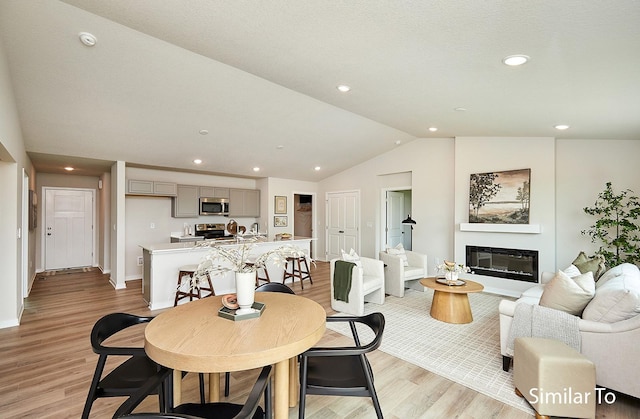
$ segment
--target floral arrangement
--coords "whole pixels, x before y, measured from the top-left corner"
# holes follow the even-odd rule
[[[261,268],[266,268],[267,262],[271,261],[278,266],[285,266],[288,257],[305,257],[313,263],[303,250],[295,246],[287,244],[263,253],[257,257],[251,253],[257,243],[267,240],[261,237],[253,237],[245,239],[238,237],[238,243],[231,245],[227,243],[211,240],[201,242],[197,243],[195,247],[209,247],[210,250],[200,263],[194,275],[191,287],[196,288],[200,286],[200,283],[207,283],[207,275],[219,275],[230,271],[243,273],[254,272]]]
[[[471,269],[463,264],[458,264],[454,262],[449,261],[445,261],[436,267],[439,272],[452,272],[458,274],[463,272],[467,273],[471,271]]]

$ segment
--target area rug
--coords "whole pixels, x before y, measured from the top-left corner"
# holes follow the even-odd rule
[[[89,272],[100,269],[96,267],[85,267],[83,268],[69,268],[57,270],[44,271],[37,274],[37,276],[42,278],[59,275],[64,275],[78,273]]]
[[[407,289],[404,298],[387,296],[383,305],[369,303],[365,304],[365,314],[378,311],[384,314],[386,322],[383,339],[380,349],[384,352],[444,377],[504,403],[532,414],[535,413],[524,399],[515,395],[511,372],[503,372],[502,367],[502,357],[500,351],[499,320],[498,305],[503,297],[485,293],[468,294],[474,318],[472,323],[463,325],[449,324],[434,319],[429,315],[433,294],[432,290],[421,292]],[[351,336],[348,326],[344,327],[342,323],[327,323],[327,328],[347,336]],[[367,335],[363,333],[362,337],[371,339],[372,335]]]

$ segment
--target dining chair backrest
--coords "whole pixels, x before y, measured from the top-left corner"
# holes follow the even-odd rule
[[[282,283],[273,282],[263,284],[256,288],[255,292],[278,292],[283,293],[296,294],[291,288],[286,285]]]

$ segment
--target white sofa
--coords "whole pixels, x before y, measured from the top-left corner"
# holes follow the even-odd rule
[[[382,262],[373,258],[360,257],[359,260],[361,267],[355,266],[352,269],[351,287],[348,296],[349,302],[334,299],[334,287],[333,280],[335,268],[335,262],[341,259],[332,259],[330,263],[330,277],[331,307],[336,311],[357,316],[364,316],[364,302],[370,302],[383,305],[385,297],[384,268]]]
[[[640,339],[640,271],[636,265],[622,264],[605,272],[596,283],[595,296],[587,306],[578,322],[578,326],[581,339],[581,353],[596,365],[596,382],[600,386],[640,398],[640,363],[638,359]],[[507,352],[508,338],[516,305],[521,303],[538,304],[544,290],[545,285],[555,275],[551,273],[543,273],[541,283],[525,291],[518,301],[502,300],[499,306],[501,352],[503,356],[503,370],[508,371],[511,360]],[[629,316],[620,316],[621,312],[638,313],[624,320],[615,319]],[[585,319],[599,317],[602,321],[587,320]]]
[[[405,250],[408,266],[405,266],[403,260],[400,256],[382,251],[379,254],[379,259],[386,265],[384,269],[385,285],[385,293],[398,297],[403,297],[405,288],[409,288],[418,283],[419,280],[427,277],[427,256],[413,251]],[[416,289],[424,290],[424,287],[418,284]]]

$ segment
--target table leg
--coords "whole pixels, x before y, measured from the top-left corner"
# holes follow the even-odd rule
[[[473,318],[467,293],[451,293],[434,290],[433,300],[430,313],[433,318],[447,323],[462,324],[471,323]]]
[[[298,366],[297,357],[292,357],[289,361],[289,407],[293,407],[297,406],[299,395],[299,380],[298,378],[299,374],[299,370]]]
[[[181,404],[181,391],[182,375],[182,371],[177,370],[173,370],[173,406],[177,406]]]
[[[220,399],[220,373],[209,373],[209,402],[218,402]]]
[[[274,391],[275,395],[274,402],[274,415],[275,419],[285,419],[289,417],[289,359],[286,359],[275,364],[275,373],[274,382],[275,380]]]

